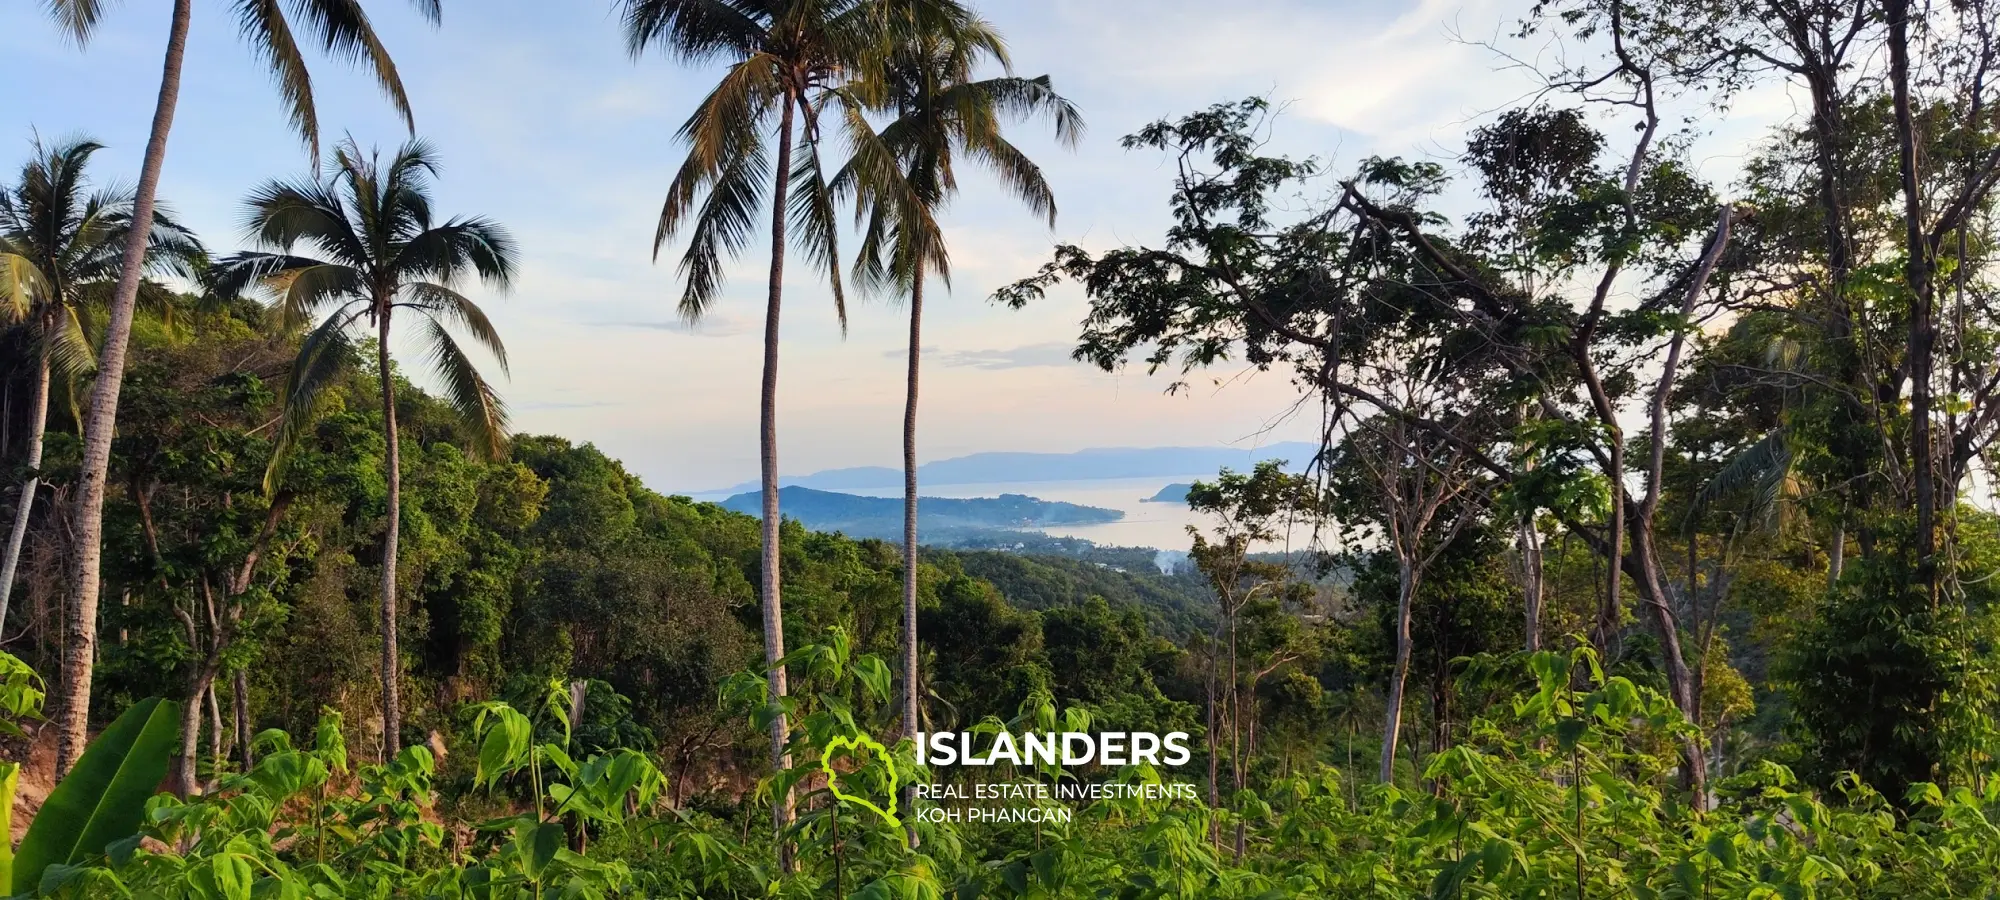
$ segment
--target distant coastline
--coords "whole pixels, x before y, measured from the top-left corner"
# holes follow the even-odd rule
[[[984,452],[928,462],[918,467],[918,480],[922,485],[985,484],[1101,480],[1150,477],[1185,477],[1190,473],[1213,473],[1226,467],[1245,472],[1258,462],[1276,459],[1296,462],[1310,458],[1318,448],[1305,442],[1281,442],[1257,448],[1205,447],[1095,448],[1066,453]],[[828,470],[780,478],[780,487],[799,487],[831,492],[877,490],[901,486],[903,470],[879,465]],[[690,492],[693,497],[710,498],[759,491],[758,483],[749,482],[726,488]]]
[[[1125,519],[1125,511],[1008,493],[986,498],[919,497],[919,540],[925,543],[945,544],[992,540],[998,533],[1026,531],[1044,527],[1105,524]],[[903,525],[903,500],[896,498],[855,495],[789,485],[778,492],[783,515],[815,530],[840,532],[850,536],[901,540]],[[761,512],[761,495],[744,491],[720,502],[724,508],[755,515]]]
[[[1151,496],[1146,498],[1141,502],[1158,503],[1168,503],[1185,504],[1193,485],[1189,483],[1170,483]]]

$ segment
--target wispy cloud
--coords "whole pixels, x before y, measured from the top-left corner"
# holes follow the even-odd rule
[[[944,366],[990,370],[1001,370],[1040,367],[1078,365],[1071,357],[1074,344],[1059,342],[1045,342],[1003,349],[955,350],[937,354],[938,362]]]
[[[758,323],[748,317],[722,313],[710,313],[693,325],[678,319],[614,320],[587,322],[591,327],[661,331],[696,337],[728,338],[753,333]]]

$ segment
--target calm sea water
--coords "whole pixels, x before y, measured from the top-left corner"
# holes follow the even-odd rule
[[[1212,473],[1119,479],[920,485],[921,496],[948,498],[981,498],[1020,493],[1047,501],[1057,501],[1124,511],[1126,517],[1114,523],[1050,527],[1036,530],[1055,536],[1084,538],[1102,545],[1147,547],[1184,552],[1192,544],[1186,528],[1193,525],[1207,531],[1215,526],[1210,517],[1196,513],[1181,503],[1145,501],[1167,485],[1214,478]],[[889,487],[873,489],[847,489],[844,493],[881,497],[901,497],[901,488]],[[720,496],[701,495],[700,499],[719,500]]]

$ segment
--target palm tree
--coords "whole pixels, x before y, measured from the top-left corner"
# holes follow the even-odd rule
[[[635,57],[655,46],[688,63],[728,62],[727,71],[678,132],[690,149],[669,188],[655,234],[654,255],[683,228],[691,226],[690,243],[679,266],[684,285],[678,308],[684,320],[696,321],[710,308],[720,289],[724,256],[736,256],[749,245],[754,220],[765,203],[767,178],[772,210],[764,337],[760,427],[763,532],[761,593],[768,693],[774,707],[787,695],[780,576],[776,390],[785,252],[792,241],[826,273],[844,331],[846,318],[838,262],[834,200],[821,164],[819,114],[828,105],[843,102],[836,88],[881,60],[903,33],[885,26],[898,21],[945,31],[971,18],[955,0],[618,0],[629,50]],[[781,771],[790,768],[788,720],[781,712],[771,722],[772,766]],[[789,870],[790,856],[781,837],[792,816],[793,798],[788,789],[773,805],[782,865]]]
[[[46,146],[38,141],[16,184],[0,193],[0,320],[22,328],[34,353],[25,476],[0,565],[0,624],[6,620],[14,578],[38,487],[52,376],[79,377],[92,371],[95,353],[84,328],[89,312],[103,305],[119,275],[135,203],[132,190],[113,188],[91,191],[85,167],[101,145],[83,138]],[[206,259],[199,242],[162,211],[156,211],[148,239],[148,269],[192,277]],[[165,310],[173,295],[157,282],[143,281],[137,298],[145,306]]]
[[[255,284],[272,293],[286,327],[299,327],[315,316],[326,315],[304,339],[289,378],[267,487],[274,484],[294,444],[311,424],[325,390],[358,353],[354,332],[363,322],[374,334],[386,443],[387,505],[381,576],[382,696],[385,760],[400,752],[400,722],[397,573],[400,515],[400,457],[390,344],[393,315],[403,309],[416,316],[432,364],[449,401],[467,422],[481,451],[498,456],[505,442],[505,412],[498,398],[451,333],[455,325],[495,356],[504,372],[507,358],[500,337],[482,310],[458,290],[472,275],[501,291],[510,287],[517,264],[516,244],[500,225],[478,216],[434,222],[431,189],[438,167],[433,149],[418,139],[404,144],[386,164],[347,141],[337,147],[330,159],[331,181],[270,182],[254,191],[247,202],[253,241],[271,252],[243,251],[215,264],[212,293],[232,297]],[[318,256],[293,255],[301,245]]]
[[[858,102],[844,108],[856,155],[833,179],[836,194],[854,193],[866,225],[853,273],[861,286],[907,294],[910,312],[903,442],[904,470],[904,731],[913,741],[920,729],[917,629],[917,465],[916,442],[923,301],[927,276],[934,274],[949,286],[949,255],[936,216],[957,192],[956,162],[963,157],[993,171],[1028,208],[1053,224],[1056,210],[1053,194],[1039,167],[1001,134],[1003,119],[1049,118],[1059,141],[1072,148],[1081,138],[1084,123],[1074,105],[1054,92],[1047,77],[1013,77],[1004,43],[988,22],[973,21],[954,35],[918,34],[894,49],[888,64],[848,91]],[[1009,72],[1001,77],[973,80],[975,69],[990,58]],[[874,135],[864,115],[869,108],[895,117]]]
[[[100,588],[102,509],[124,367],[148,241],[155,217],[155,198],[176,107],[193,6],[192,0],[174,0],[159,92],[132,209],[119,278],[109,300],[107,323],[82,436],[83,448],[75,500],[65,661],[60,681],[63,700],[58,715],[57,776],[64,775],[86,741],[96,642],[96,619]],[[400,77],[358,0],[296,0],[282,5],[272,0],[230,0],[240,30],[253,52],[272,70],[294,126],[318,158],[318,130],[311,79],[295,33],[299,24],[326,53],[355,61],[370,69],[413,132],[414,124]],[[47,0],[46,7],[61,29],[80,44],[88,43],[107,5],[103,0]],[[441,0],[412,0],[419,12],[434,24],[439,18]]]

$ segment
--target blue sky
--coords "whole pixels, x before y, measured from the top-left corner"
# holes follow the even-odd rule
[[[1310,436],[1313,423],[1285,419],[1297,395],[1285,377],[1224,367],[1183,396],[1163,396],[1166,378],[1098,372],[1067,359],[1085,303],[1067,288],[1027,311],[997,310],[984,300],[994,287],[1033,272],[1058,239],[1096,248],[1156,240],[1166,222],[1167,171],[1153,155],[1121,151],[1116,140],[1149,120],[1256,93],[1291,103],[1272,140],[1276,151],[1330,158],[1338,170],[1371,153],[1450,156],[1482,115],[1522,96],[1530,85],[1467,39],[1494,39],[1518,18],[1523,3],[1246,0],[1224,6],[1193,0],[1012,0],[979,4],[1009,38],[1019,74],[1045,74],[1084,111],[1090,130],[1078,151],[1059,150],[1038,127],[1019,128],[1017,140],[1044,164],[1062,210],[1052,231],[975,177],[946,218],[954,257],[954,292],[928,301],[922,457],[929,460],[984,450],[1061,451],[1102,446],[1255,444]],[[513,376],[500,382],[518,429],[594,442],[663,490],[699,490],[755,476],[763,249],[741,259],[713,316],[691,331],[675,318],[674,248],[655,266],[648,251],[662,193],[681,155],[672,133],[719,71],[685,68],[655,53],[634,62],[625,52],[609,0],[447,0],[443,28],[424,26],[401,2],[368,4],[410,90],[419,132],[442,151],[441,210],[494,216],[521,239],[526,267],[515,291],[479,297],[507,340]],[[37,128],[45,138],[87,133],[110,146],[95,163],[99,179],[135,179],[157,81],[169,3],[114,3],[100,34],[83,50],[62,41],[35,2],[0,8],[0,82],[10,86],[0,121],[0,165],[11,171]],[[787,288],[779,443],[786,472],[898,462],[905,322],[900,308],[875,299],[854,304],[850,334],[841,340],[826,289],[795,265]],[[243,48],[224,0],[197,0],[185,82],[161,196],[219,252],[239,247],[242,195],[265,178],[303,174],[309,165],[267,78]],[[388,147],[407,134],[371,81],[333,60],[314,60],[322,132]]]

